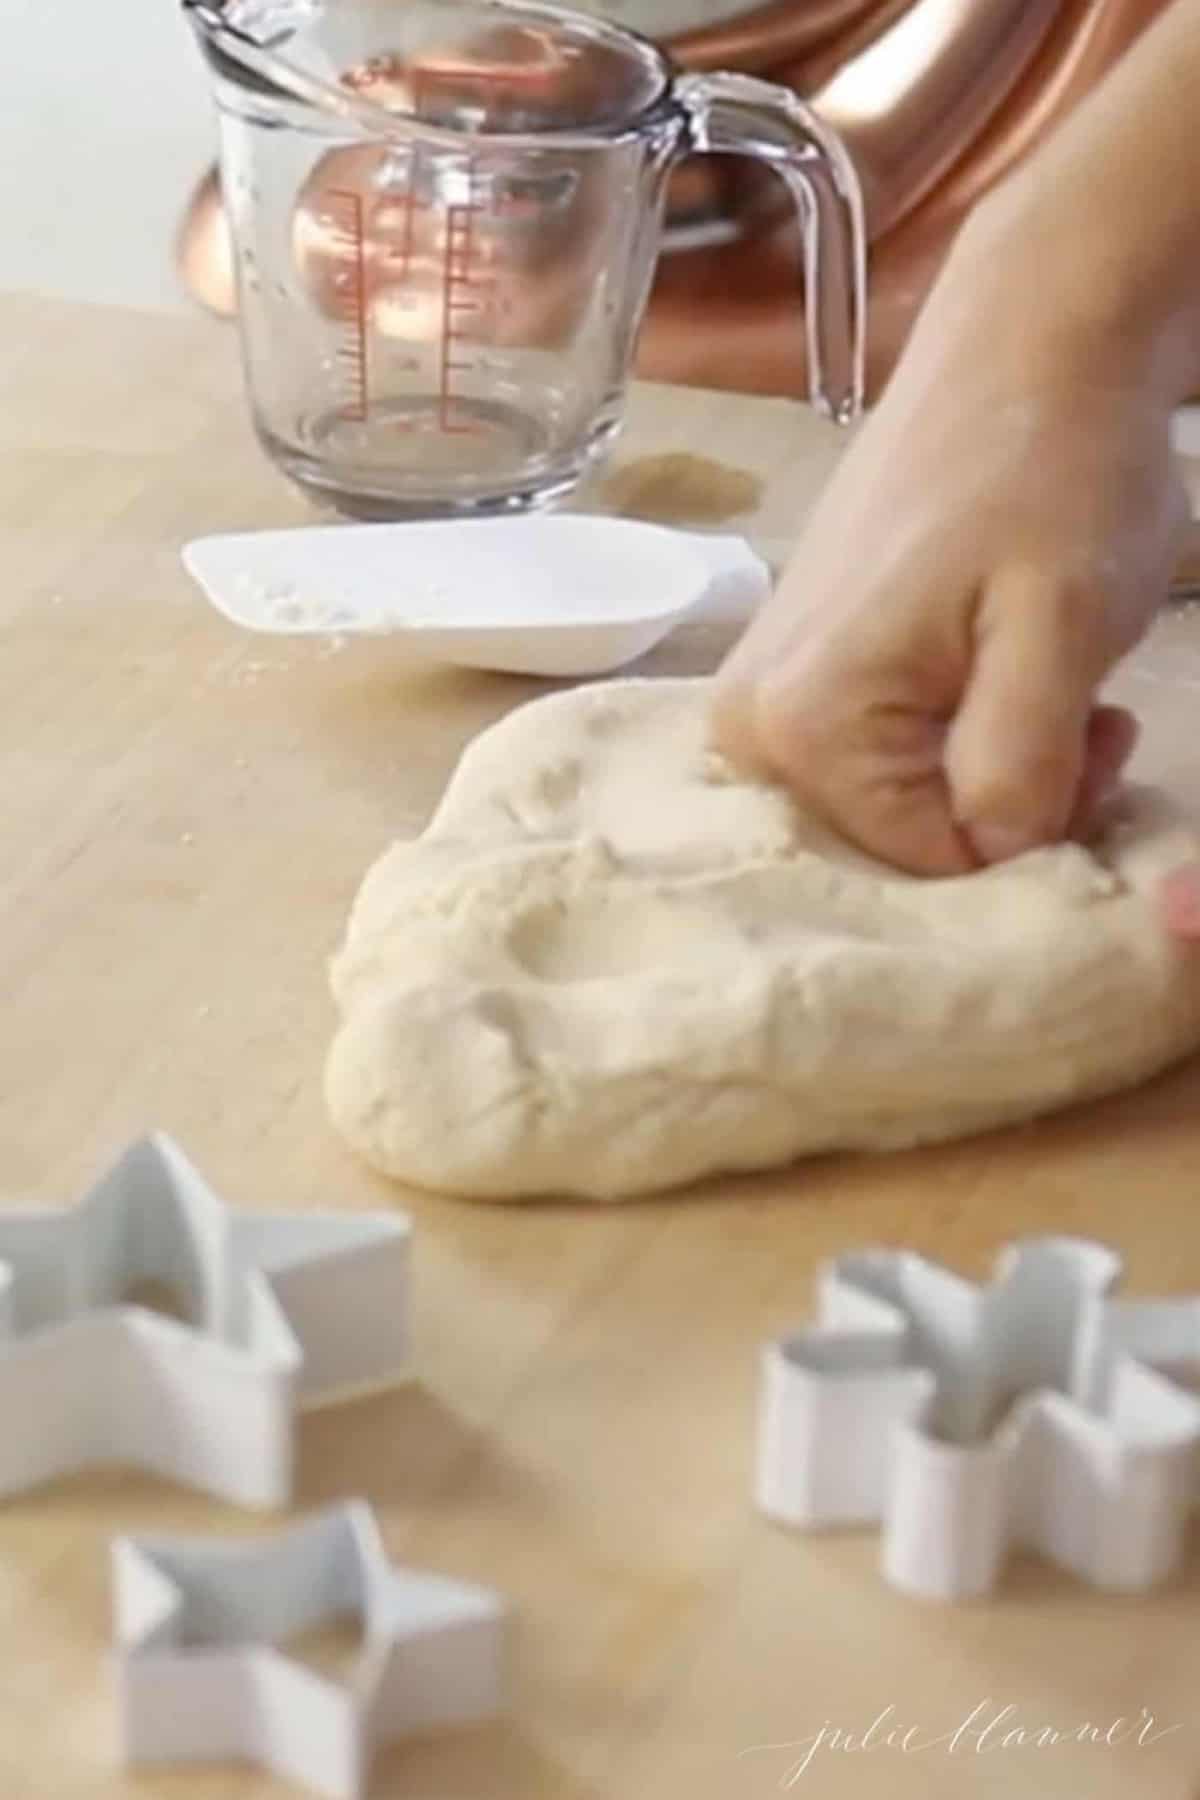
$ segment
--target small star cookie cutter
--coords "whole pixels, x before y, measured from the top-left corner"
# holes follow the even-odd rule
[[[921,1598],[960,1600],[987,1594],[999,1581],[1009,1552],[1027,1548],[1101,1589],[1139,1593],[1169,1578],[1179,1563],[1200,1469],[1200,1392],[1200,1340],[1200,1297],[1129,1301],[1112,1297],[1124,1267],[1111,1248],[1082,1238],[1048,1237],[1019,1241],[1000,1255],[992,1284],[984,1289],[913,1252],[875,1248],[827,1262],[818,1276],[818,1323],[766,1346],[763,1357],[756,1473],[756,1503],[773,1520],[805,1529],[881,1525],[883,1574],[891,1585]]]
[[[129,1464],[252,1509],[283,1507],[292,1496],[296,1410],[407,1375],[409,1220],[397,1213],[285,1214],[229,1211],[171,1139],[158,1133],[133,1144],[74,1208],[0,1211],[0,1496],[13,1495],[90,1465]],[[126,1300],[132,1287],[149,1282],[165,1284],[184,1301],[194,1326]]]
[[[358,1501],[342,1505],[268,1541],[124,1537],[112,1546],[116,1694],[122,1760],[131,1766],[235,1760],[251,1762],[336,1800],[364,1800],[376,1751],[412,1732],[476,1725],[503,1711],[505,1602],[492,1590],[389,1564],[370,1507]],[[331,1680],[287,1653],[288,1639],[347,1613],[362,1621],[362,1646],[344,1682]]]

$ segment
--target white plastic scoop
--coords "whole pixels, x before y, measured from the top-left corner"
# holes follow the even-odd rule
[[[286,635],[404,634],[431,659],[492,670],[565,677],[604,673],[626,664],[650,649],[688,614],[705,605],[748,615],[769,592],[770,570],[740,537],[684,532],[631,520],[564,514],[478,521],[329,526],[206,537],[184,547],[184,564],[220,612],[247,630]]]

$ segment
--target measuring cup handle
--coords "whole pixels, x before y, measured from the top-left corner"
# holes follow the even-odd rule
[[[864,387],[866,320],[866,238],[860,182],[842,141],[789,89],[732,72],[679,77],[675,92],[690,122],[690,150],[749,155],[769,163],[789,185],[799,213],[803,234],[809,390],[812,405],[840,423],[854,418],[861,409]]]

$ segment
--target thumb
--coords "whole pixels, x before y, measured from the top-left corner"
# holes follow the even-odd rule
[[[977,613],[973,660],[966,690],[946,741],[945,770],[953,817],[983,863],[1004,860],[1036,846],[1061,841],[1069,832],[1086,766],[1088,729],[1096,686],[1106,667],[1097,650],[1103,617],[1084,591],[1072,590],[1028,570],[1012,570],[991,583]]]

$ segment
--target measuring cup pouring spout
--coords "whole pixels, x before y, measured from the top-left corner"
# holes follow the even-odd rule
[[[858,178],[839,140],[789,91],[737,75],[680,76],[651,42],[605,22],[549,6],[476,0],[182,0],[207,57],[221,128],[221,177],[237,268],[244,368],[255,426],[267,453],[303,487],[362,517],[467,514],[527,508],[566,494],[616,435],[660,240],[667,175],[680,157],[701,151],[764,159],[791,189],[801,224],[810,400],[829,417],[847,421],[862,405],[865,326],[865,238]]]

